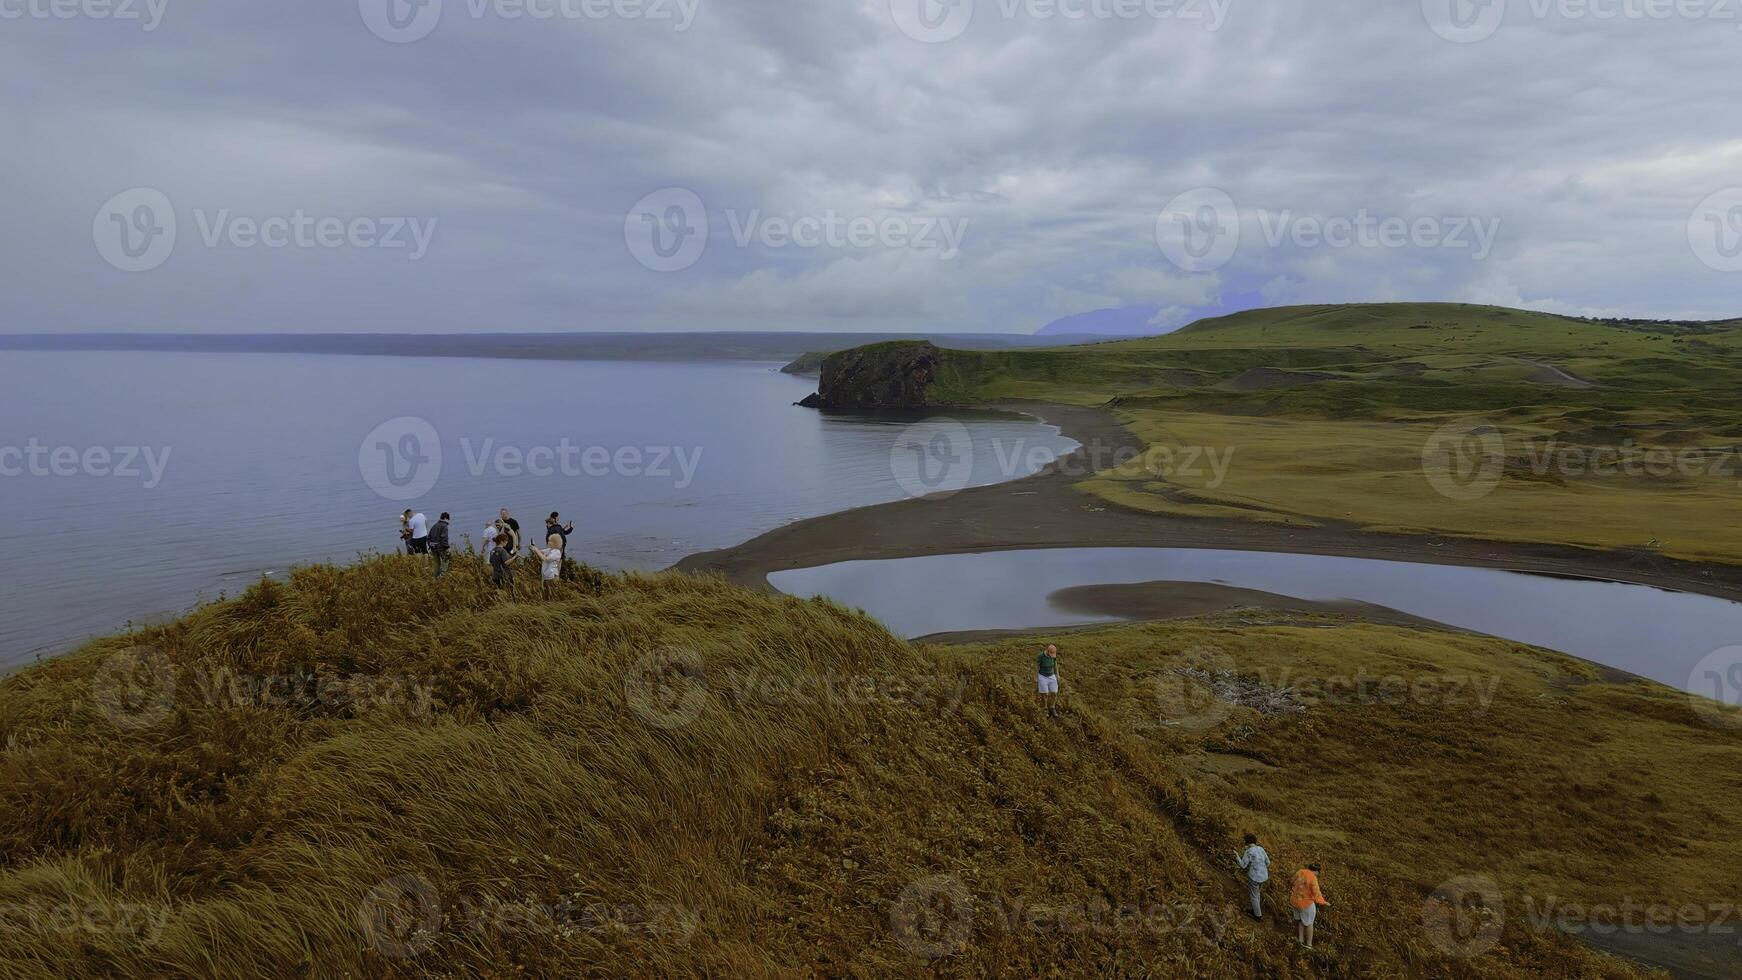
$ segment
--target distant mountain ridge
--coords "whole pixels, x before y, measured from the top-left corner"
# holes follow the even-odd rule
[[[351,333],[314,334],[310,333],[130,333],[0,334],[0,350],[109,351],[158,351],[212,353],[306,353],[416,357],[462,357],[561,360],[673,360],[724,359],[786,361],[810,352],[839,350],[895,340],[924,340],[959,349],[994,350],[1040,346],[1049,341],[1022,334],[916,334],[805,332],[729,332],[651,333],[617,332],[421,334]]]
[[[1036,330],[1035,336],[1064,336],[1083,335],[1107,337],[1139,336],[1165,333],[1169,330],[1152,326],[1151,322],[1159,313],[1161,308],[1156,305],[1137,305],[1122,307],[1113,307],[1075,314],[1057,319]]]

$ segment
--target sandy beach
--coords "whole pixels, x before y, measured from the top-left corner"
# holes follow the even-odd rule
[[[767,590],[769,572],[848,561],[1018,549],[1139,546],[1285,552],[1458,565],[1637,584],[1742,601],[1742,567],[1668,559],[1652,553],[1483,540],[1431,534],[1371,533],[1351,524],[1327,521],[1318,527],[1296,527],[1248,521],[1156,515],[1123,508],[1080,491],[1073,485],[1142,447],[1106,409],[1013,401],[995,407],[1040,416],[1083,446],[1036,476],[959,492],[865,507],[792,523],[733,547],[689,555],[673,567],[683,571],[721,574],[736,584]],[[1155,618],[1158,611],[1152,591],[1100,592],[1096,602],[1098,612],[1136,619]]]

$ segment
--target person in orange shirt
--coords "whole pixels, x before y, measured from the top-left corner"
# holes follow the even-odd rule
[[[1307,949],[1313,948],[1313,930],[1318,906],[1328,904],[1321,891],[1318,878],[1319,864],[1309,864],[1306,868],[1297,872],[1292,882],[1291,902],[1297,921],[1297,941]]]

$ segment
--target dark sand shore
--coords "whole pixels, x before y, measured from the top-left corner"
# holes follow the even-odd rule
[[[1560,576],[1625,582],[1742,601],[1742,567],[1683,561],[1646,552],[1591,549],[1559,545],[1495,542],[1432,534],[1373,533],[1335,520],[1311,529],[1248,521],[1156,515],[1123,508],[1079,491],[1072,486],[1093,472],[1114,465],[1114,453],[1140,451],[1141,445],[1106,410],[1039,403],[1010,403],[996,407],[1032,414],[1058,426],[1084,447],[1033,477],[959,492],[854,509],[786,525],[735,547],[691,555],[673,567],[684,571],[720,573],[738,584],[766,590],[768,572],[847,561],[1000,550],[1066,547],[1169,547],[1288,552],[1473,566]],[[1140,602],[1119,615],[1146,619]]]

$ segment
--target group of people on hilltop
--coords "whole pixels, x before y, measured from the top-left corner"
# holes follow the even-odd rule
[[[405,553],[432,556],[435,578],[443,577],[449,566],[452,550],[450,535],[450,514],[444,511],[433,525],[429,524],[425,515],[408,508],[401,515],[400,539]],[[492,583],[500,589],[512,586],[514,565],[519,556],[522,542],[520,524],[505,507],[500,510],[498,518],[486,525],[480,538],[479,553],[486,557],[490,565]],[[565,570],[567,539],[574,529],[573,521],[564,522],[555,510],[545,520],[544,547],[528,542],[528,553],[540,561],[543,594],[548,597],[554,594],[558,581],[567,574]]]
[[[1308,950],[1313,949],[1313,934],[1318,908],[1329,904],[1321,890],[1318,877],[1321,870],[1319,863],[1311,863],[1295,873],[1291,886],[1289,900],[1297,927],[1297,943]],[[1263,890],[1269,879],[1270,858],[1254,833],[1244,835],[1245,848],[1236,856],[1236,866],[1246,881],[1250,917],[1263,921]],[[1056,717],[1060,678],[1058,666],[1059,651],[1056,644],[1048,644],[1037,656],[1037,686],[1038,698],[1048,717]]]

